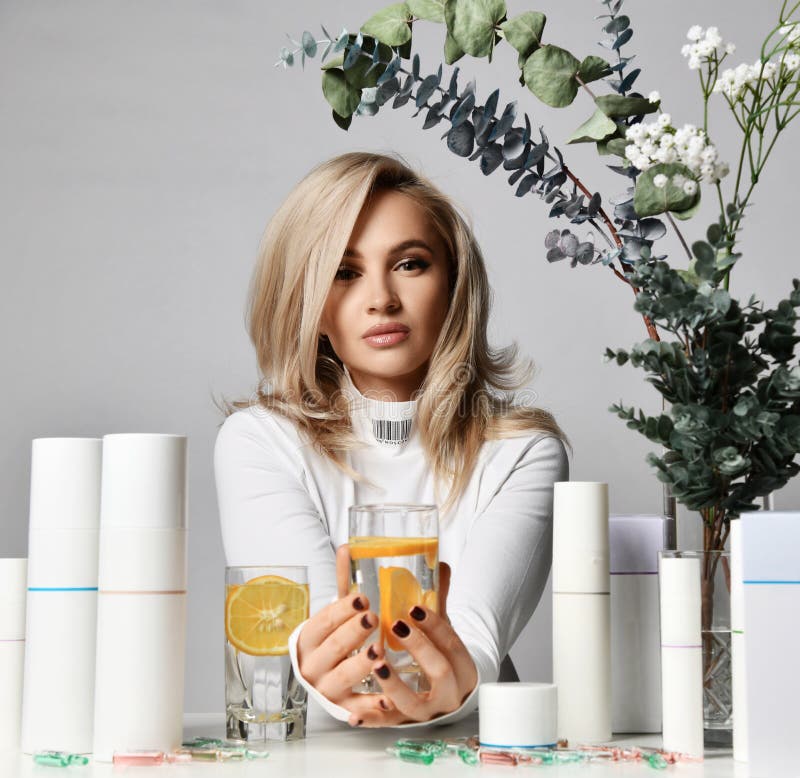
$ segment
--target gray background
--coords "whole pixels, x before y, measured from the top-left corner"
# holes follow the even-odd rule
[[[476,165],[448,153],[439,128],[423,132],[411,106],[355,121],[347,134],[333,125],[314,64],[285,71],[273,66],[288,33],[354,30],[385,3],[357,0],[338,11],[322,0],[270,3],[259,0],[1,1],[0,10],[0,259],[0,351],[3,369],[0,458],[0,556],[26,555],[31,438],[42,436],[99,436],[114,432],[170,432],[190,436],[190,583],[186,711],[197,714],[222,711],[222,555],[211,455],[220,420],[211,395],[248,396],[256,380],[255,358],[244,328],[245,295],[260,235],[269,217],[295,182],[320,160],[350,149],[399,150],[472,213],[496,295],[491,334],[496,345],[514,340],[539,364],[533,386],[540,404],[554,411],[574,444],[573,479],[608,481],[613,512],[659,512],[661,489],[643,459],[650,446],[606,410],[617,399],[656,410],[660,400],[638,372],[602,362],[605,346],[627,346],[645,337],[644,326],[632,309],[632,293],[605,269],[547,265],[542,246],[544,232],[567,223],[550,221],[538,198],[515,199],[502,170],[485,179]],[[733,63],[753,60],[778,0],[762,4],[756,24],[754,4],[738,0],[656,3],[630,0],[627,5],[636,33],[627,51],[643,69],[637,89],[658,89],[674,123],[702,123],[697,77],[678,53],[690,24],[719,25],[723,38],[739,45]],[[771,305],[787,293],[798,263],[785,247],[795,216],[792,149],[799,127],[791,126],[760,184],[741,244],[746,257],[734,271],[732,290],[742,296],[754,292]],[[570,110],[547,109],[517,83],[516,54],[502,44],[492,65],[465,57],[461,74],[476,77],[479,101],[500,85],[501,105],[513,98],[558,144],[593,111],[584,94]],[[509,17],[535,7],[549,15],[545,38],[577,53],[601,55],[597,0],[526,3],[510,1]],[[525,681],[550,676],[550,590],[512,653]],[[625,180],[609,173],[589,146],[565,148],[570,166],[606,199],[622,190]],[[424,72],[433,72],[441,59],[441,27],[421,22],[415,37]],[[730,121],[713,111],[712,135],[732,167],[740,144]],[[716,215],[708,190],[705,210],[684,228],[692,241]],[[776,499],[778,508],[800,504],[800,484],[792,483]],[[671,237],[660,244],[677,257],[677,243]],[[690,516],[681,534],[698,525]]]

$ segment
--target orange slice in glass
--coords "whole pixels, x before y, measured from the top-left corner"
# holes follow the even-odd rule
[[[402,651],[406,648],[400,643],[391,628],[396,620],[401,619],[408,621],[409,610],[423,600],[421,588],[415,576],[407,569],[403,567],[379,567],[380,606],[381,628],[385,643],[394,651]]]
[[[294,628],[307,618],[309,613],[309,589],[307,584],[299,584],[279,576],[267,575],[251,579],[244,584],[228,586],[225,607],[225,630],[228,641],[236,648],[246,654],[259,656],[288,654],[288,638]]]

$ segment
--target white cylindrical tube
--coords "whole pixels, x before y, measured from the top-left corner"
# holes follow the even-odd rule
[[[98,545],[102,440],[87,438],[41,438],[33,440],[32,447],[25,651],[21,747],[26,754],[48,749],[87,754],[92,750],[97,599]]]
[[[553,580],[553,679],[558,691],[558,736],[574,742],[601,742],[611,738],[611,678],[608,515],[608,484],[595,482],[557,482],[554,486]]]
[[[114,752],[147,749],[170,751],[178,747],[182,739],[187,569],[186,436],[151,434],[114,434],[103,438],[103,477],[101,513],[94,754],[97,761],[111,761]]]
[[[616,515],[609,518],[611,605],[612,685],[612,728],[615,733],[661,733],[661,698],[658,575],[658,552],[664,549],[665,517],[656,515]]]
[[[701,622],[700,560],[696,557],[672,557],[661,554],[659,560],[660,615],[661,628],[663,749],[699,757],[703,756],[703,688]]]
[[[731,652],[733,723],[733,757],[735,761],[747,762],[747,708],[744,615],[744,590],[742,564],[741,519],[730,521],[731,608]]]
[[[27,576],[27,558],[2,558],[0,562],[0,751],[19,748],[20,742],[25,636],[25,619]]]

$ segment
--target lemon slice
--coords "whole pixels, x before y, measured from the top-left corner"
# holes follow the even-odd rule
[[[308,584],[299,584],[283,577],[271,575],[266,575],[251,579],[243,584],[228,586],[225,607],[225,630],[228,641],[241,652],[253,656],[282,655],[288,654],[288,636],[309,615],[309,593]]]

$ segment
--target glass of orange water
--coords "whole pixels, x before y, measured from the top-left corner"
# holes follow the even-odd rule
[[[225,627],[225,681],[227,738],[251,742],[269,740],[294,740],[306,737],[307,693],[294,674],[288,651],[288,638],[296,626],[309,617],[309,597],[308,572],[306,566],[234,566],[226,568]]]
[[[379,625],[364,643],[363,650],[376,640],[384,646],[387,658],[402,680],[415,691],[425,691],[431,688],[422,670],[391,629],[397,619],[413,625],[408,612],[417,604],[438,612],[438,511],[436,506],[401,503],[357,504],[349,508],[350,591],[359,591],[369,598],[370,608],[379,615]],[[380,693],[379,680],[371,674],[352,690],[363,693]]]

